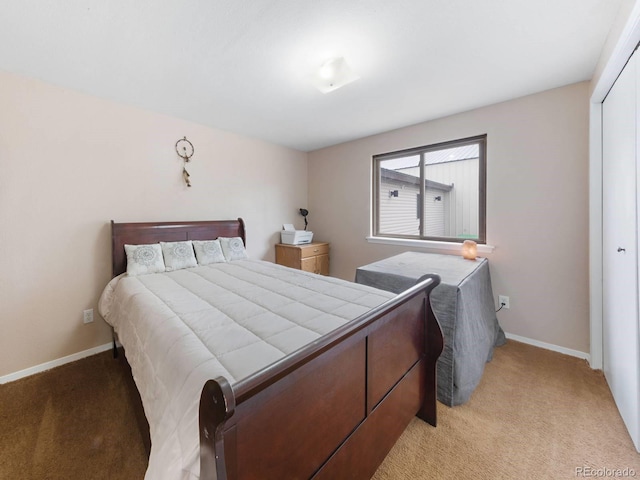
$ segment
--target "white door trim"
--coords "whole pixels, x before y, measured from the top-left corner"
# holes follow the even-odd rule
[[[594,369],[603,369],[603,280],[602,213],[602,103],[591,103],[590,105],[590,150],[589,173],[589,229],[590,295],[590,366]]]
[[[629,58],[640,41],[640,0],[637,0],[627,22],[595,88],[590,99],[589,194],[589,241],[590,285],[590,366],[595,369],[603,369],[603,325],[602,298],[603,294],[602,279],[602,129],[601,120],[602,102]]]

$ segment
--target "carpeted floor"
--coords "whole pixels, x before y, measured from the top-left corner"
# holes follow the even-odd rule
[[[640,477],[640,455],[635,450],[616,409],[601,372],[592,371],[584,361],[511,341],[496,350],[493,361],[487,365],[482,383],[466,405],[450,408],[438,404],[439,425],[436,429],[415,418],[374,476],[374,480],[419,479],[572,479],[607,472],[611,478],[617,469],[631,469]],[[123,365],[106,352],[41,374],[0,386],[0,479],[107,479],[138,480],[144,477],[146,455],[131,404],[129,386]]]
[[[55,369],[0,386],[0,479],[45,479],[68,480],[111,479],[134,480],[143,478],[147,461],[143,441],[138,429],[129,391],[129,385],[123,363],[113,359],[111,352],[106,352]]]
[[[616,408],[602,372],[591,370],[586,361],[509,340],[506,345],[495,350],[494,359],[486,365],[482,381],[467,404],[452,408],[438,404],[438,427],[434,429],[414,419],[376,473],[374,480],[409,479],[565,479],[593,476],[595,469],[633,469],[640,478],[640,456],[635,449]]]

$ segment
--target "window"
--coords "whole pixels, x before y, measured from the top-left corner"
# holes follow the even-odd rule
[[[379,237],[393,237],[397,238],[459,242],[470,239],[482,244],[486,242],[485,208],[486,204],[486,135],[474,137],[374,156],[373,223],[373,235]]]

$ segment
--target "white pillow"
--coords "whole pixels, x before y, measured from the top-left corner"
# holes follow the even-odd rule
[[[160,242],[166,267],[166,271],[171,271],[198,266],[193,250],[192,241],[180,241],[178,242]]]
[[[159,244],[127,245],[126,243],[124,246],[127,258],[127,274],[132,276],[144,274],[156,273],[166,271],[161,248]]]
[[[226,262],[219,239],[209,241],[193,241],[193,244],[197,261],[199,265],[207,265],[209,264]]]
[[[241,237],[233,237],[229,238],[225,237],[221,237],[219,238],[224,256],[227,261],[231,261],[238,260],[247,259],[248,257]]]

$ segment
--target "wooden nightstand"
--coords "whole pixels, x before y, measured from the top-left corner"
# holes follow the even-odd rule
[[[329,275],[329,243],[318,243],[320,242],[300,245],[276,244],[276,263],[278,264],[305,271],[325,275]]]

